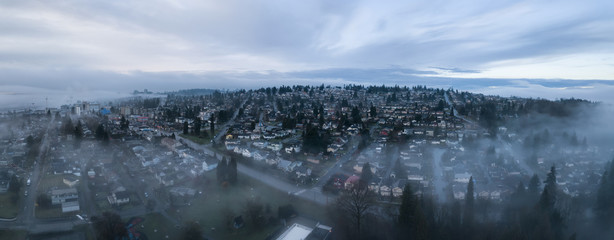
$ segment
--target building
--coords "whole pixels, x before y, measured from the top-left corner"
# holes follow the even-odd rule
[[[295,240],[306,239],[313,230],[313,229],[303,225],[295,223],[291,226],[278,237],[277,240]]]
[[[51,190],[51,196],[52,204],[61,204],[65,202],[76,201],[78,198],[78,193],[76,188],[67,188],[65,189],[59,189]]]
[[[75,201],[64,202],[61,204],[62,212],[63,213],[79,211],[80,209],[79,202],[75,200]]]
[[[332,227],[331,227],[317,223],[313,229],[309,227],[298,223],[294,223],[294,224],[284,231],[280,236],[275,239],[280,240],[328,240],[330,237],[332,231]]]
[[[107,197],[109,204],[114,205],[120,205],[124,204],[129,203],[130,200],[129,193],[125,191],[119,191],[113,193]]]

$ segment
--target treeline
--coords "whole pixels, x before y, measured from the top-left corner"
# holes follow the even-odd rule
[[[376,203],[372,192],[365,186],[361,185],[343,193],[330,210],[331,216],[335,224],[334,239],[502,239],[545,239],[549,240],[578,239],[614,239],[614,173],[614,164],[610,163],[600,182],[599,191],[593,196],[572,197],[563,193],[558,187],[556,167],[552,166],[543,183],[536,174],[532,177],[527,186],[521,181],[508,200],[496,206],[490,200],[477,197],[480,189],[474,189],[473,178],[468,183],[464,200],[443,204],[435,202],[432,198],[416,192],[411,185],[406,185],[402,193],[400,205],[388,203]]]

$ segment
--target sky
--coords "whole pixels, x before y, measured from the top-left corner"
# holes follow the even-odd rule
[[[56,0],[52,1],[0,0],[0,88],[0,98],[41,91],[53,91],[77,93],[104,91],[123,93],[146,88],[157,91],[191,88],[249,88],[286,84],[386,84],[439,86],[478,91],[490,94],[540,96],[551,98],[577,96],[603,101],[609,99],[605,91],[614,89],[614,0],[564,1],[459,1],[441,0],[389,1],[268,1],[136,0],[106,1]]]

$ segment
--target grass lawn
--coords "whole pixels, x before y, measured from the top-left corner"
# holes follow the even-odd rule
[[[45,174],[41,180],[37,190],[37,193],[46,193],[50,190],[54,188],[62,189],[64,188],[68,188],[68,186],[67,185],[63,183],[63,179],[64,175],[62,174],[54,175],[56,174]]]
[[[27,231],[19,230],[0,230],[0,239],[22,240],[28,239],[27,238]]]
[[[44,219],[53,218],[68,217],[73,216],[77,213],[76,212],[72,212],[62,213],[62,210],[61,205],[56,205],[49,208],[36,207],[35,212],[35,217],[37,218]]]
[[[265,226],[261,228],[256,228],[247,217],[245,213],[247,199],[258,199],[264,206],[263,213],[268,216],[277,217],[277,210],[279,206],[291,204],[295,207],[299,214],[322,220],[326,220],[326,212],[325,207],[319,206],[279,191],[263,184],[257,180],[249,178],[243,175],[239,175],[239,181],[236,186],[231,186],[224,188],[216,184],[212,184],[203,191],[203,195],[199,196],[191,202],[191,206],[181,208],[169,214],[176,215],[181,222],[196,221],[202,226],[203,231],[206,235],[216,239],[263,239],[277,230],[281,226],[276,222]],[[228,220],[241,214],[246,222],[246,226],[238,230],[231,227],[227,224]],[[214,181],[215,174],[210,174],[208,177]],[[265,212],[267,208],[270,209],[269,213]]]
[[[16,217],[19,211],[18,206],[11,201],[11,198],[16,194],[14,193],[8,192],[6,193],[0,194],[0,218],[11,218]]]
[[[166,235],[170,236],[168,239],[178,239],[181,229],[177,228],[173,222],[167,219],[159,213],[151,213],[141,217],[145,220],[142,223],[136,226],[137,231],[144,233],[150,240],[160,240],[167,239]],[[124,219],[124,221],[128,221],[130,219]]]
[[[202,137],[202,138],[189,134],[181,134],[178,136],[180,136],[198,144],[202,144],[201,145],[210,143],[216,133],[217,134],[219,134],[220,131],[216,129],[215,133],[214,135],[209,134],[207,137]],[[208,134],[209,132],[209,130],[205,130],[207,131]]]

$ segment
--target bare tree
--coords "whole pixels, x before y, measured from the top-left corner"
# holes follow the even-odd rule
[[[356,236],[360,237],[361,229],[361,224],[366,214],[369,209],[373,205],[374,201],[373,193],[366,188],[355,187],[350,190],[343,193],[337,200],[336,204],[339,211],[345,216],[349,217],[353,226],[353,229],[356,229]]]

